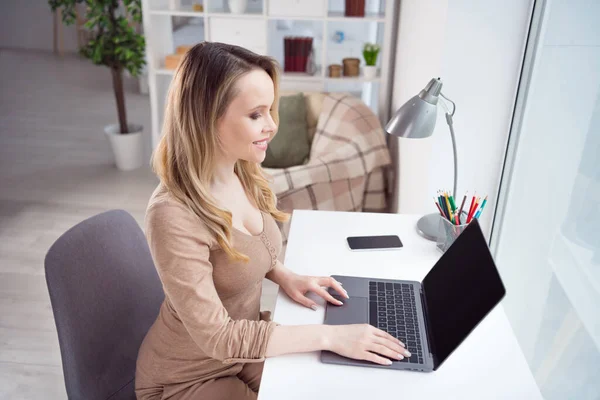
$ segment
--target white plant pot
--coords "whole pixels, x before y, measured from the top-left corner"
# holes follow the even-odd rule
[[[377,67],[375,66],[364,66],[363,69],[363,74],[365,79],[371,80],[376,78],[377,76]]]
[[[142,166],[144,162],[144,142],[143,129],[142,125],[128,124],[129,133],[125,134],[120,134],[120,129],[118,124],[114,124],[105,126],[104,130],[112,149],[115,158],[115,162],[118,169],[124,171],[128,171],[136,169]]]
[[[231,13],[240,14],[245,12],[247,5],[247,0],[228,0],[228,5]]]

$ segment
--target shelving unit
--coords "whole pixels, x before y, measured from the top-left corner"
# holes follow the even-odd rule
[[[272,56],[280,62],[283,71],[283,36],[313,36],[313,54],[317,65],[313,75],[294,72],[282,73],[281,86],[282,91],[348,91],[361,97],[379,116],[383,125],[389,116],[391,81],[396,17],[399,0],[367,0],[365,17],[344,17],[344,0],[248,0],[247,12],[239,14],[229,12],[226,0],[195,0],[203,6],[203,12],[192,10],[192,0],[179,0],[185,4],[175,9],[168,8],[170,0],[142,0],[148,64],[147,68],[152,117],[152,147],[156,146],[160,136],[166,96],[174,70],[164,68],[165,56],[174,53],[177,46],[182,44],[191,45],[205,40],[223,42],[240,45],[258,53]],[[376,78],[367,80],[364,76],[334,78],[328,76],[328,65],[334,63],[341,64],[344,57],[356,57],[361,59],[361,70],[364,65],[361,46],[366,42],[376,42],[382,47],[378,60],[378,73]],[[335,43],[332,39],[334,33],[339,30],[350,33],[343,43]],[[184,21],[189,22],[177,28]]]

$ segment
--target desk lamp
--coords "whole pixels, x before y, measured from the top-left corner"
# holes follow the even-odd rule
[[[386,125],[385,130],[388,134],[404,138],[419,139],[428,137],[432,135],[437,119],[437,108],[438,100],[440,96],[452,103],[453,108],[451,113],[446,107],[446,120],[450,130],[452,141],[454,160],[454,178],[453,195],[456,199],[457,177],[457,155],[455,138],[452,118],[456,109],[456,104],[446,97],[441,93],[442,85],[440,78],[433,78],[419,94],[413,97],[400,107],[390,121]],[[438,239],[439,223],[440,213],[433,213],[426,215],[419,219],[417,225],[417,229],[421,236],[434,241]]]

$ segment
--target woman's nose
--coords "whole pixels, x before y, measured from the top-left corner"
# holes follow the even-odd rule
[[[268,132],[273,132],[277,129],[277,125],[271,116],[267,119],[269,120],[269,124],[265,127],[265,130]]]

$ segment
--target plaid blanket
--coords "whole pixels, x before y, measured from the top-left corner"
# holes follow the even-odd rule
[[[385,138],[385,134],[377,116],[358,98],[348,93],[328,93],[325,97],[312,144],[309,160],[306,164],[282,169],[263,169],[271,178],[271,187],[277,195],[279,208],[290,213],[295,209],[383,212],[387,210],[386,193],[386,173],[391,161]],[[285,244],[279,259],[283,259],[291,220],[280,226]]]

